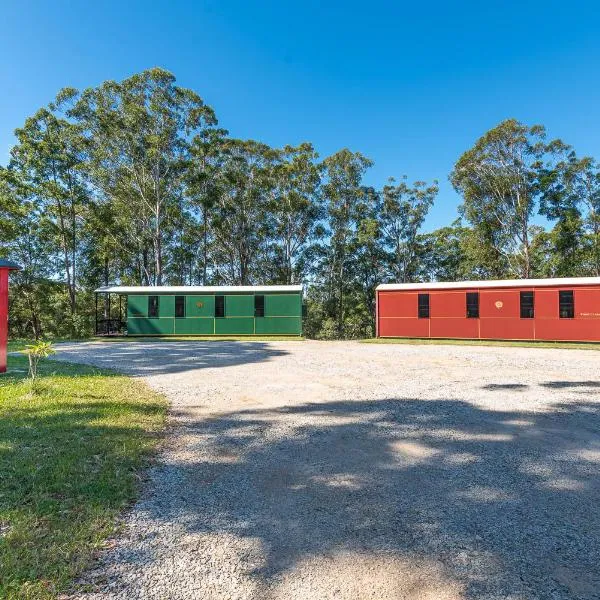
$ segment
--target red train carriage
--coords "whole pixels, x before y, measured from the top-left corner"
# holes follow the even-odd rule
[[[376,288],[376,324],[378,337],[401,337],[570,341],[600,341],[600,277],[450,282],[407,284],[383,284]]]
[[[0,373],[6,372],[7,355],[8,321],[8,281],[9,271],[21,268],[16,264],[0,258]]]

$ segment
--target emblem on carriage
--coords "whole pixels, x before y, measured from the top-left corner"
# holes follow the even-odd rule
[[[497,309],[501,309],[503,306],[503,302],[501,301],[497,301],[496,300],[495,305]]]
[[[203,306],[203,302],[197,302],[196,305],[197,308],[202,308]]]

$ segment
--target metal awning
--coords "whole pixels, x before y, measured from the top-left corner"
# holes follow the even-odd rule
[[[600,277],[576,277],[572,278],[517,279],[501,280],[465,281],[441,282],[404,283],[394,284],[381,284],[375,289],[378,291],[397,291],[451,289],[504,288],[544,287],[600,285]]]
[[[111,286],[101,287],[95,290],[96,293],[141,294],[160,294],[227,293],[237,293],[302,292],[304,286],[300,285],[260,285],[255,286]]]
[[[21,270],[21,266],[13,262],[3,259],[0,258],[0,268],[6,268],[10,270]]]

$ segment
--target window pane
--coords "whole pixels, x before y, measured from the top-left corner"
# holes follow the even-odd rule
[[[159,311],[159,296],[148,296],[148,317],[153,318],[157,318]]]
[[[559,314],[560,318],[574,318],[574,295],[573,291],[559,291]]]
[[[520,294],[520,318],[534,318],[534,292],[529,291],[525,292],[523,290]]]
[[[223,296],[216,296],[215,299],[215,317],[224,317],[225,315],[225,297]]]
[[[264,317],[265,313],[264,308],[265,304],[263,295],[256,295],[254,298],[254,307],[255,317]]]
[[[178,318],[184,318],[185,316],[185,297],[183,296],[176,296],[175,299],[175,317]]]
[[[430,318],[429,301],[429,294],[426,293],[418,295],[418,318]]]
[[[470,292],[466,294],[466,314],[467,318],[479,318],[479,292]]]

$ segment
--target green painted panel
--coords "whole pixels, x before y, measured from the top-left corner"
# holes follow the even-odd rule
[[[253,334],[254,332],[254,318],[241,318],[219,318],[215,319],[216,334],[234,335]],[[227,302],[230,301],[228,297]]]
[[[168,295],[166,296],[159,296],[159,317],[174,317],[175,313],[175,295]]]
[[[254,295],[227,295],[225,301],[225,316],[230,317],[234,316],[238,317],[242,317],[246,316],[250,317],[254,316]]]
[[[168,335],[174,333],[174,319],[168,318],[130,318],[127,322],[127,329],[128,335]]]
[[[212,335],[214,332],[214,318],[186,318],[184,319],[175,319],[175,334],[188,335]]]
[[[302,330],[300,317],[266,317],[264,318],[256,318],[256,334],[261,334],[300,335]]]
[[[186,296],[186,317],[214,317],[214,296]]]
[[[147,316],[148,302],[148,295],[129,295],[127,301],[127,313],[128,317],[143,316]]]
[[[300,317],[302,313],[301,298],[301,294],[280,294],[276,295],[265,295],[265,317],[274,316],[295,316]]]

